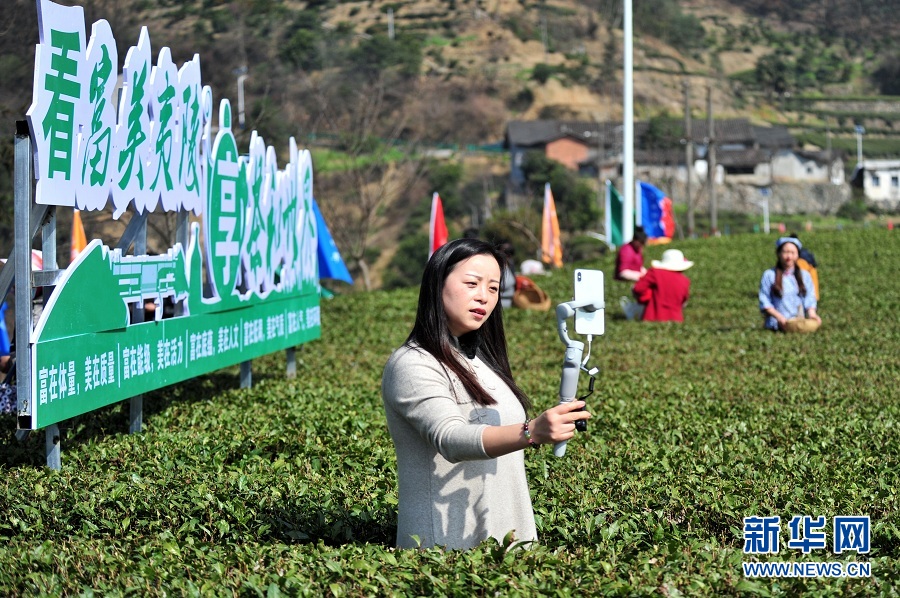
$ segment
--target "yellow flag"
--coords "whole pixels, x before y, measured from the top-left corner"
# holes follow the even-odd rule
[[[560,232],[554,198],[553,198],[549,183],[546,183],[542,222],[542,260],[544,263],[551,264],[558,268],[562,266],[562,253],[560,237]]]

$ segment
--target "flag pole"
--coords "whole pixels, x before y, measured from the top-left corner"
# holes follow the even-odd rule
[[[636,226],[644,226],[643,201],[643,194],[641,188],[640,180],[635,180],[634,185],[635,198],[634,202],[634,222]]]
[[[605,184],[604,218],[604,232],[606,236],[608,244],[612,245],[612,231],[611,198],[611,183],[609,179],[606,179]]]
[[[633,220],[631,216],[635,208],[634,155],[633,91],[633,61],[632,0],[624,0],[624,33],[623,37],[624,47],[624,78],[623,151],[623,214],[623,242],[630,242],[633,236]]]

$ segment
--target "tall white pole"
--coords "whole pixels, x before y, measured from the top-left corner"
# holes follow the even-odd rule
[[[244,81],[248,75],[242,74],[237,77],[238,93],[238,121],[240,130],[245,128],[245,115],[244,92]]]
[[[244,94],[244,82],[247,77],[248,69],[247,65],[243,65],[232,72],[237,76],[238,100],[238,120],[239,128],[242,129],[245,127],[245,117]]]
[[[860,164],[863,162],[862,145],[862,134],[865,133],[865,128],[858,124],[855,128],[857,139],[857,163]]]
[[[623,242],[629,242],[633,236],[633,217],[635,200],[634,162],[633,84],[633,61],[632,0],[624,0],[624,53],[624,78],[623,151],[623,190],[624,194],[623,209]]]

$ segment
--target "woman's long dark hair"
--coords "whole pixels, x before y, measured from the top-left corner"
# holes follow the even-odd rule
[[[783,278],[785,271],[781,264],[780,255],[776,262],[775,269],[775,280],[772,286],[772,291],[773,295],[779,298],[783,296]],[[804,283],[802,274],[799,267],[795,263],[794,270],[794,276],[797,283],[800,297],[805,297],[807,291]],[[784,243],[776,248],[776,255],[778,255],[782,246],[787,243]],[[799,256],[799,248],[798,253]]]
[[[473,372],[460,363],[453,345],[448,320],[443,303],[443,292],[446,279],[457,264],[475,255],[488,255],[496,260],[502,273],[506,263],[506,257],[490,244],[477,239],[463,238],[445,244],[432,255],[425,268],[421,284],[415,324],[405,344],[415,343],[434,357],[443,367],[456,375],[477,404],[485,406],[496,404],[496,400],[481,386]],[[479,352],[482,359],[509,387],[527,412],[531,409],[530,400],[514,381],[509,364],[505,335],[502,318],[502,307],[499,299],[496,307],[478,330],[467,333],[459,338],[461,348]]]

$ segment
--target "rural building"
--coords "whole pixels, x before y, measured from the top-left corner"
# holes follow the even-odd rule
[[[771,205],[781,213],[834,213],[850,196],[844,175],[844,157],[841,151],[809,151],[798,148],[796,141],[784,126],[755,126],[746,119],[722,119],[715,121],[712,139],[715,147],[716,181],[721,190],[718,199],[721,210],[757,211],[756,203],[747,198],[757,198],[760,192],[778,186],[771,199]],[[508,122],[504,146],[510,153],[510,175],[506,190],[507,203],[513,206],[528,196],[523,169],[525,155],[531,151],[537,151],[585,177],[616,180],[622,176],[622,124],[618,122],[584,122],[535,120]],[[690,170],[686,167],[687,139],[682,121],[674,119],[652,119],[634,123],[634,178],[650,181],[669,191],[676,200],[683,196],[688,173],[694,186],[694,207],[702,206],[707,197],[704,191],[708,170],[709,127],[707,119],[692,122],[690,139],[694,143]],[[893,197],[897,198],[900,161],[895,161],[893,175],[882,174],[876,178],[887,190],[893,181]],[[886,207],[897,206],[898,200]]]
[[[604,123],[573,121],[538,120],[534,121],[512,121],[508,124],[503,146],[510,152],[510,182],[512,189],[520,192],[524,189],[525,177],[523,171],[524,157],[530,151],[539,151],[549,158],[558,161],[571,170],[580,172],[586,176],[597,176],[609,159],[613,158],[617,167],[621,160],[621,123]]]
[[[863,189],[865,197],[872,203],[888,210],[895,210],[900,208],[900,158],[891,160],[863,160],[855,169],[851,179],[852,185]]]
[[[771,158],[772,178],[774,182],[791,182],[830,183],[840,185],[845,183],[843,152],[826,151],[780,150],[774,153]]]
[[[760,185],[775,183],[843,183],[843,157],[838,153],[804,151],[796,149],[796,142],[785,127],[777,126],[765,127],[753,125],[746,119],[721,119],[714,122],[713,140],[715,144],[717,170],[722,181]],[[621,171],[622,149],[622,125],[618,122],[593,122],[538,120],[534,121],[511,121],[507,126],[504,146],[510,153],[510,188],[522,193],[525,180],[522,168],[525,154],[530,151],[540,151],[546,156],[585,176],[616,177]],[[671,119],[663,123],[642,121],[635,123],[635,171],[650,176],[661,176],[662,171],[676,172],[676,178],[683,180],[685,175],[685,155],[684,144],[687,140],[682,122]],[[695,177],[704,177],[707,170],[707,156],[710,139],[708,120],[697,120],[692,123],[690,138],[694,143],[693,172]]]

